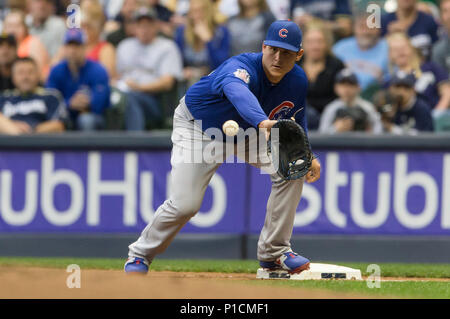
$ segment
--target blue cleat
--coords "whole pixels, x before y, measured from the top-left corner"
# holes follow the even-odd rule
[[[147,274],[148,272],[149,267],[147,262],[142,258],[134,257],[129,257],[126,262],[124,266],[124,269],[126,273],[134,273]]]
[[[297,274],[301,272],[310,268],[310,262],[308,259],[293,252],[287,252],[282,254],[279,258],[274,261],[270,261],[268,262],[264,261],[260,261],[260,265],[261,267],[270,271],[279,270],[285,270],[292,274]]]

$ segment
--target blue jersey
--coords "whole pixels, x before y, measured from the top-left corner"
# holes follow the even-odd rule
[[[407,33],[413,46],[419,49],[425,57],[429,57],[431,50],[432,45],[438,40],[438,25],[432,16],[425,13],[419,11],[416,20],[408,27]],[[381,19],[381,36],[387,35],[388,31],[388,25],[393,22],[397,20],[397,16],[395,12],[383,15]]]
[[[237,122],[241,128],[257,127],[260,122],[269,119],[274,120],[294,117],[307,133],[306,110],[306,98],[308,82],[305,72],[297,65],[277,84],[272,84],[265,74],[262,64],[262,53],[244,53],[227,60],[209,75],[202,78],[187,91],[185,101],[188,108],[196,120],[201,120],[204,131],[210,128],[221,128],[226,121],[233,120]]]
[[[65,122],[67,119],[67,111],[64,101],[58,91],[51,89],[38,88],[34,92],[27,94],[22,94],[17,90],[6,91],[4,94],[0,95],[0,113],[12,120],[25,122],[33,128],[42,123],[49,121],[58,121]]]

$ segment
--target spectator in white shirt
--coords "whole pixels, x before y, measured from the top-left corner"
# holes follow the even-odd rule
[[[155,11],[150,8],[140,8],[135,15],[136,25],[136,37],[126,39],[122,41],[117,50],[117,71],[119,80],[115,86],[126,93],[127,105],[125,116],[125,125],[127,130],[140,131],[145,130],[147,123],[153,128],[161,127],[163,120],[163,111],[158,102],[158,94],[172,90],[182,75],[182,58],[175,43],[171,40],[158,36],[159,29]]]
[[[360,88],[355,74],[349,69],[344,69],[336,75],[335,90],[338,98],[326,106],[321,117],[319,129],[320,133],[328,133],[330,134],[354,131],[360,131],[374,133],[380,133],[383,131],[379,114],[376,110],[373,104],[363,99],[359,96]]]

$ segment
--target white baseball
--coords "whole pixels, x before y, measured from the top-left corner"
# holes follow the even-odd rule
[[[237,135],[238,131],[239,131],[239,127],[238,123],[233,120],[229,120],[224,123],[222,128],[224,133],[228,136],[233,136]]]

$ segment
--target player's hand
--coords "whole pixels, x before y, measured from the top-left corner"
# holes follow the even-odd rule
[[[266,140],[269,140],[270,133],[270,129],[278,122],[275,120],[265,120],[260,123],[259,123],[258,127],[259,129],[263,129],[265,133]]]
[[[321,166],[320,163],[316,157],[312,162],[311,167],[309,171],[306,176],[306,179],[307,183],[313,183],[320,179],[321,170]]]

